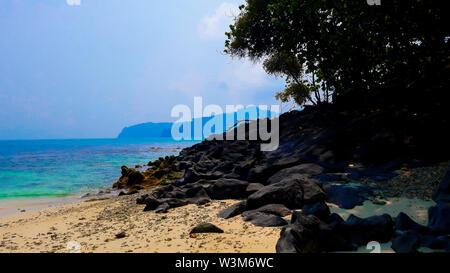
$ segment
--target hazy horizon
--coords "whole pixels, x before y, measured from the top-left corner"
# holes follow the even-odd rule
[[[193,105],[193,96],[202,96],[205,104],[217,104],[221,106],[228,104],[275,104],[274,93],[283,89],[284,81],[267,76],[260,65],[234,60],[221,53],[224,48],[225,32],[240,4],[245,1],[198,0],[194,2],[186,0],[171,2],[162,1],[82,0],[80,6],[69,6],[65,0],[51,0],[43,2],[17,0],[0,3],[0,59],[0,140],[27,139],[62,139],[115,138],[124,127],[147,122],[173,122],[169,111],[177,104]]]

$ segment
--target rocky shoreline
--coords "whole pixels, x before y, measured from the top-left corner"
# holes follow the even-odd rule
[[[300,112],[295,110],[280,116],[280,147],[274,152],[260,152],[259,147],[260,141],[204,141],[181,151],[180,156],[161,158],[154,162],[149,162],[149,170],[141,172],[122,166],[122,177],[114,184],[115,188],[128,190],[124,194],[137,194],[141,188],[153,188],[152,192],[138,197],[136,203],[145,205],[144,211],[153,211],[158,214],[190,204],[201,206],[215,200],[235,199],[239,202],[219,212],[218,216],[227,219],[241,215],[243,220],[262,227],[283,227],[276,248],[278,252],[299,252],[304,253],[354,250],[372,240],[382,243],[393,240],[393,249],[398,252],[414,252],[420,247],[450,251],[449,194],[448,149],[435,150],[436,146],[447,142],[436,142],[436,136],[430,137],[434,131],[439,130],[435,125],[427,127],[426,122],[432,117],[402,110],[343,111],[339,112],[313,108],[308,108]],[[335,213],[331,214],[327,204],[332,203],[343,209],[352,209],[368,200],[381,206],[391,197],[415,197],[425,200],[435,200],[437,205],[429,209],[429,222],[427,226],[419,225],[402,212],[394,218],[389,215],[376,215],[363,219],[352,215],[346,220]],[[416,124],[422,124],[426,127],[418,128]],[[444,139],[442,130],[439,137]],[[290,219],[283,219],[290,215]]]

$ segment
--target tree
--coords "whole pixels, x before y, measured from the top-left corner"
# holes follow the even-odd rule
[[[284,74],[288,79],[286,93],[309,93],[295,80],[299,74],[293,77],[283,71],[295,59],[302,75],[314,75],[312,94],[317,91],[317,81],[324,91],[333,92],[333,102],[347,106],[355,101],[362,105],[380,103],[406,101],[419,104],[440,104],[442,97],[449,88],[449,28],[450,24],[445,1],[419,0],[399,0],[383,1],[380,6],[368,5],[364,0],[247,0],[246,5],[241,5],[239,14],[227,35],[225,52],[233,56],[248,57],[253,60],[266,60],[266,70],[270,73]],[[287,57],[287,64],[279,65]]]
[[[267,73],[273,75],[286,77],[286,87],[284,91],[276,93],[276,98],[282,102],[286,102],[293,100],[297,105],[302,106],[308,102],[311,102],[314,106],[325,102],[329,103],[329,90],[322,83],[322,92],[321,91],[320,81],[316,80],[317,71],[313,71],[304,75],[307,72],[297,58],[292,53],[281,52],[273,55],[264,61],[263,66]],[[324,93],[323,99],[320,93]]]

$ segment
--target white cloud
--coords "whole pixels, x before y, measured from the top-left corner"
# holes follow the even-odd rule
[[[221,73],[219,75],[219,81],[223,83],[228,87],[231,92],[235,92],[248,90],[256,88],[263,86],[268,83],[269,79],[261,64],[257,63],[255,64],[249,61],[236,61],[227,65],[226,69]]]
[[[214,14],[204,17],[201,22],[198,28],[198,32],[201,39],[210,40],[224,38],[224,33],[228,31],[228,27],[233,21],[234,17],[238,15],[239,11],[239,5],[231,3],[224,2],[215,10]]]

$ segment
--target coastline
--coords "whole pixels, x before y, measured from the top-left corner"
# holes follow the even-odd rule
[[[174,209],[163,215],[152,212],[143,212],[142,205],[137,205],[135,201],[136,196],[120,196],[98,201],[73,203],[37,211],[31,211],[6,217],[0,219],[0,252],[72,252],[67,247],[67,243],[74,242],[80,243],[81,252],[104,252],[121,253],[125,252],[166,253],[212,253],[216,252],[227,253],[233,252],[246,253],[274,253],[281,228],[277,227],[267,228],[257,227],[243,221],[240,216],[225,220],[216,216],[218,212],[228,206],[239,201],[233,200],[214,201],[203,206],[191,205]],[[190,230],[199,223],[207,221],[212,222],[224,230],[224,234],[200,234],[194,238],[189,236]],[[118,239],[115,235],[124,231],[127,237]]]
[[[18,198],[0,199],[0,219],[21,214],[32,211],[40,211],[52,208],[60,207],[68,204],[77,203],[82,201],[81,196],[77,195],[69,195],[64,197],[52,196],[46,197],[24,198]]]
[[[118,253],[129,252],[152,253],[275,253],[275,247],[280,235],[281,227],[259,227],[244,221],[240,215],[225,220],[216,216],[218,212],[240,201],[237,200],[214,200],[210,203],[198,206],[193,204],[178,208],[171,209],[165,214],[158,214],[152,211],[144,213],[142,205],[136,205],[136,195],[129,196],[112,196],[104,200],[86,202],[90,199],[75,199],[79,202],[67,203],[53,203],[52,207],[30,210],[23,213],[7,216],[0,219],[0,252],[53,252],[62,253],[73,252],[67,244],[75,242],[80,244],[80,252],[87,253]],[[435,202],[405,198],[391,198],[386,205],[377,205],[367,201],[351,210],[340,209],[336,205],[328,203],[332,212],[336,212],[345,219],[352,213],[359,217],[364,217],[385,213],[395,216],[401,211],[407,211],[409,216],[421,224],[427,223],[427,210]],[[193,238],[189,234],[190,230],[201,222],[211,222],[225,231],[221,234],[199,234]],[[382,245],[382,252],[393,253],[389,242]],[[125,238],[116,238],[116,234],[125,232]],[[369,252],[365,247],[361,247],[355,252]],[[289,221],[291,216],[285,216],[285,220]]]

